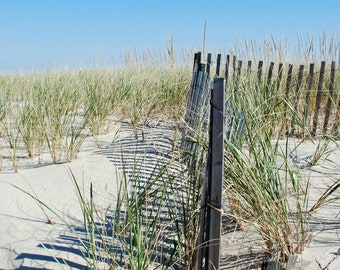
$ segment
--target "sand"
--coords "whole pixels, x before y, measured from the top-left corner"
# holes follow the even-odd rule
[[[297,254],[291,258],[292,265],[292,269],[302,270],[307,269],[315,270],[326,269],[340,269],[340,199],[331,203],[324,205],[316,210],[308,213],[308,241],[305,248],[301,254]],[[308,210],[312,207],[326,190],[330,186],[338,179],[340,179],[340,150],[338,145],[334,143],[329,143],[325,152],[316,165],[310,166],[310,162],[319,145],[323,145],[325,142],[316,142],[306,141],[302,143],[298,140],[290,139],[289,147],[291,155],[290,159],[296,170],[300,172],[304,181],[301,183],[301,187],[305,187],[309,178]],[[222,241],[222,251],[221,253],[223,269],[257,269],[258,265],[263,261],[264,255],[264,244],[261,238],[251,225],[247,226],[241,231],[236,229],[234,224],[229,221],[229,225],[226,225],[225,231]],[[340,197],[340,190],[338,189],[331,197]],[[284,150],[286,141],[282,141],[280,145]]]
[[[10,161],[5,159],[2,162],[2,170],[0,177],[0,269],[27,269],[36,268],[63,269],[63,266],[68,265],[73,269],[82,269],[87,266],[79,251],[79,241],[58,216],[45,209],[47,216],[37,202],[21,190],[22,189],[30,193],[50,207],[67,222],[75,226],[78,236],[82,238],[83,219],[75,184],[71,175],[73,173],[81,189],[88,199],[90,191],[90,183],[93,183],[93,193],[98,209],[109,206],[115,201],[117,184],[117,169],[107,156],[106,147],[112,144],[114,133],[112,129],[112,133],[96,139],[91,138],[85,142],[82,149],[78,155],[78,158],[70,163],[52,164],[48,153],[37,159],[31,160],[25,159],[19,160],[18,173],[14,173]],[[100,141],[101,148],[96,147]],[[53,223],[50,225],[48,219]]]
[[[79,249],[80,245],[78,238],[84,237],[82,215],[74,181],[70,172],[74,174],[81,189],[88,199],[91,182],[93,187],[96,204],[99,213],[105,215],[106,209],[114,207],[119,177],[122,168],[118,164],[121,144],[128,149],[129,143],[134,141],[133,133],[126,125],[117,123],[109,132],[96,138],[88,138],[83,145],[76,159],[70,163],[52,164],[48,152],[35,159],[21,158],[18,164],[18,173],[13,172],[11,161],[7,158],[6,149],[0,144],[2,155],[2,170],[0,174],[0,269],[82,269],[87,267]],[[293,269],[340,269],[340,201],[335,201],[309,214],[310,241],[302,254],[297,255]],[[308,157],[315,152],[316,145],[311,142],[306,142],[298,146],[291,158],[295,160],[296,166],[310,181],[311,185],[308,204],[313,205],[317,199],[335,180],[340,178],[340,150],[334,143],[329,146],[330,151],[326,158],[322,158],[316,166],[308,167]],[[261,253],[261,246],[256,233],[251,230],[239,231],[225,225],[222,241],[221,266],[226,269],[242,269],[242,263],[250,265]],[[148,141],[148,147],[153,143],[152,147],[162,151],[162,145],[155,145],[157,138],[161,140],[161,133],[167,134],[163,138],[169,137],[169,130],[157,128],[158,135]],[[56,213],[52,213],[42,208],[37,202],[20,189],[27,191],[53,209]],[[77,234],[77,238],[65,224],[65,221],[73,225]],[[63,222],[56,214],[63,216]],[[340,189],[335,195],[340,196]],[[289,146],[293,149],[296,143]]]

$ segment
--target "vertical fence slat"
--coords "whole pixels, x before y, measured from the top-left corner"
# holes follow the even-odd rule
[[[281,63],[279,63],[278,71],[278,75],[276,87],[276,90],[279,91],[281,83],[283,71],[283,64]]]
[[[274,66],[274,62],[270,62],[269,68],[268,68],[267,83],[268,87],[271,83],[273,70]]]
[[[197,59],[196,60],[200,67],[201,61],[201,52],[198,52],[197,55]]]
[[[295,90],[294,110],[297,115],[301,115],[299,113],[300,92],[301,90],[302,78],[303,80],[304,65],[300,65],[299,68],[297,82]],[[291,125],[291,131],[292,135],[295,135],[295,121],[294,117],[293,117]]]
[[[305,101],[304,106],[304,125],[309,127],[310,125],[309,120],[308,113],[310,106],[310,98],[311,90],[313,85],[314,71],[314,63],[311,63],[309,66],[309,72],[307,78],[307,89]]]
[[[199,52],[194,54],[194,66],[192,79],[189,94],[187,108],[185,117],[185,121],[191,123],[192,121],[193,109],[196,92],[197,87],[198,83],[198,80],[201,67],[201,53]]]
[[[318,118],[320,109],[322,94],[322,89],[324,77],[325,69],[325,61],[322,61],[321,64],[319,78],[317,90],[317,94],[316,98],[314,114],[313,122],[312,135],[316,137],[316,133],[318,124]]]
[[[263,62],[261,59],[258,64],[258,68],[257,72],[258,80],[259,84],[261,82],[262,74]]]
[[[241,73],[242,64],[242,60],[240,60],[238,61],[237,72],[237,76],[240,77]]]
[[[234,89],[237,91],[239,83],[240,73],[241,75],[242,61],[240,60],[238,60],[237,65],[236,71],[234,72],[234,76],[235,74],[237,75],[233,77],[234,79]]]
[[[225,75],[226,83],[227,85],[229,73],[230,59],[230,55],[227,55],[226,60],[225,71]]]
[[[211,62],[211,58],[212,54],[210,53],[208,53],[207,58],[207,63],[206,72],[208,76],[210,76],[210,72]]]
[[[192,128],[186,131],[185,138],[189,138],[191,140],[192,133],[192,129],[202,129],[199,127],[197,127],[197,123],[202,123],[202,120],[206,104],[210,99],[210,94],[209,89],[205,89],[209,83],[209,76],[205,72],[205,65],[201,63],[201,52],[195,53],[194,59],[195,63],[192,82],[190,90],[189,98],[186,111],[186,123]],[[206,211],[204,206],[201,211],[200,220],[200,230],[198,236],[197,242],[197,246],[201,246],[204,241],[204,233],[206,221],[205,213]],[[196,264],[196,269],[202,269],[198,267],[202,264],[203,253],[201,249],[196,249],[193,260]],[[190,141],[185,140],[182,146],[186,151],[191,152],[194,150],[195,145]],[[202,189],[202,204],[205,204],[205,200],[206,196],[205,193],[206,189]]]
[[[221,58],[221,54],[219,54],[217,55],[216,68],[216,72],[215,72],[217,77],[221,76],[220,75],[220,66]]]
[[[236,75],[236,57],[237,56],[233,55],[232,63],[233,75],[233,79]]]
[[[252,61],[250,59],[247,64],[247,75],[249,76],[251,72]]]
[[[285,98],[286,100],[284,104],[284,119],[283,136],[288,135],[289,135],[289,131],[287,129],[288,124],[287,121],[287,102],[289,102],[289,93],[291,81],[292,80],[293,66],[292,64],[289,64],[287,77],[286,82]]]
[[[335,61],[332,61],[331,65],[331,69],[330,82],[329,87],[328,98],[326,106],[325,116],[323,128],[323,135],[326,135],[327,130],[329,121],[330,113],[331,115],[331,110],[333,99],[334,86],[335,76]]]
[[[300,88],[301,86],[303,77],[304,65],[300,65],[299,67],[298,78],[296,88],[296,92],[295,92],[298,99],[299,97]]]
[[[221,216],[223,180],[224,140],[224,122],[225,100],[225,82],[223,78],[216,78],[214,81],[212,93],[211,120],[211,132],[210,137],[211,147],[210,151],[211,159],[211,172],[208,183],[208,209],[207,207],[208,221],[207,236],[208,249],[206,261],[207,269],[219,269],[220,259],[221,228],[222,214]]]
[[[198,54],[199,53],[195,53],[194,56],[193,69],[194,71],[196,63],[197,62]]]

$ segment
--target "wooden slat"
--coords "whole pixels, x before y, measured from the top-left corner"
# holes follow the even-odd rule
[[[229,77],[229,73],[230,59],[230,55],[227,55],[225,69],[225,74],[226,84],[227,84]]]
[[[293,65],[291,64],[289,64],[287,77],[286,84],[285,98],[286,100],[284,104],[284,119],[283,134],[280,135],[289,135],[289,131],[287,129],[288,124],[287,121],[287,102],[289,102],[289,94],[292,77],[293,69]]]
[[[314,71],[314,63],[311,63],[309,66],[309,72],[308,74],[306,84],[307,82],[307,87],[306,96],[304,104],[304,125],[308,127],[308,129],[310,125],[309,122],[308,112],[310,107],[310,98],[311,90],[313,85]]]
[[[219,77],[220,75],[220,66],[221,58],[221,54],[219,54],[217,55],[216,68],[216,76]]]
[[[206,235],[206,230],[207,218],[206,214],[207,208],[206,210],[207,195],[208,197],[207,190],[208,190],[207,185],[207,179],[204,179],[204,182],[202,183],[201,202],[201,207],[199,219],[199,230],[194,257],[195,266],[194,269],[201,270],[203,265],[203,255],[206,248],[206,239],[205,241]],[[205,92],[209,94],[207,98],[207,107],[209,104],[210,98],[210,87],[209,89],[208,84],[207,82],[204,86],[206,90]],[[209,159],[207,159],[206,168],[206,170],[211,170],[211,163]]]
[[[237,76],[240,77],[241,73],[242,64],[242,60],[240,60],[238,61],[237,70]]]
[[[260,83],[262,78],[262,74],[263,62],[261,59],[258,64],[257,77],[258,75],[258,82]]]
[[[273,70],[274,66],[274,62],[270,62],[269,68],[268,68],[267,83],[268,87],[271,83]]]
[[[197,55],[197,63],[201,64],[201,52],[198,52]]]
[[[232,63],[233,75],[233,79],[236,75],[236,57],[237,56],[233,55]]]
[[[234,76],[234,89],[237,91],[238,91],[238,87],[240,79],[241,70],[242,66],[242,62],[240,59],[237,63],[237,67],[235,73],[234,71],[234,75],[236,74],[236,76]]]
[[[287,77],[286,84],[286,89],[285,96],[287,103],[289,100],[289,92],[292,78],[293,70],[293,65],[291,64],[289,64]]]
[[[317,90],[317,94],[316,98],[314,114],[313,122],[312,135],[316,137],[316,133],[318,124],[318,119],[321,105],[322,91],[324,76],[325,70],[325,66],[326,62],[322,60],[321,64],[319,78]]]
[[[210,53],[208,53],[207,57],[207,61],[206,72],[208,75],[209,76],[210,76],[210,72],[211,62],[211,58],[212,54]]]
[[[221,231],[221,225],[222,217],[221,213],[222,201],[223,177],[224,144],[224,119],[225,97],[224,91],[225,87],[225,81],[221,78],[215,78],[212,95],[211,118],[211,132],[210,136],[211,146],[211,174],[208,183],[208,209],[207,214],[208,226],[207,231],[208,235],[207,240],[208,246],[208,250],[206,259],[207,269],[219,269],[220,259]]]
[[[204,183],[202,183],[202,193],[201,202],[204,207],[201,208],[200,216],[199,220],[200,224],[199,225],[199,229],[198,238],[196,243],[197,247],[194,254],[195,269],[202,270],[203,255],[205,238],[206,226],[206,207],[204,206],[206,203],[207,193],[206,195],[207,190]],[[199,79],[200,78],[198,87],[200,89],[195,92],[202,92],[202,99],[200,104],[199,115],[195,115],[195,117],[200,117],[196,120],[199,122],[206,121],[207,118],[204,112],[209,104],[210,98],[210,92],[209,83],[210,77],[206,74],[202,74],[202,72],[198,72],[200,73]],[[201,130],[201,128],[197,127],[195,123],[191,123],[191,128],[197,130]],[[207,163],[207,170],[210,166]],[[209,161],[206,162],[209,163]]]
[[[234,145],[238,144],[238,140],[241,135],[244,132],[246,121],[245,117],[242,111],[233,105],[229,100],[226,101],[225,110],[225,138],[231,141]]]
[[[294,110],[295,111],[298,116],[299,114],[298,110],[299,111],[300,93],[303,76],[304,69],[304,65],[300,65],[298,75],[297,82],[295,90]],[[295,132],[296,128],[295,127],[295,121],[294,117],[293,117],[291,125],[291,133],[292,135],[296,135]]]
[[[300,65],[299,68],[297,83],[296,88],[295,95],[296,93],[296,105],[298,105],[299,104],[300,94],[301,87],[303,78],[304,66],[305,65]]]
[[[249,76],[251,74],[251,70],[252,62],[250,59],[247,64],[247,75]]]
[[[195,61],[192,79],[190,87],[190,89],[187,104],[185,119],[186,122],[190,122],[192,117],[192,110],[195,97],[196,90],[198,82],[199,70],[201,65],[200,60],[200,53],[195,53],[194,60]]]
[[[198,53],[195,53],[194,56],[193,68],[193,72],[195,70],[195,66],[197,61],[198,55]]]
[[[276,87],[278,93],[280,88],[282,78],[283,70],[283,64],[281,63],[279,63],[278,72],[277,84]]]
[[[335,78],[335,62],[334,60],[331,64],[331,68],[330,83],[329,87],[328,98],[326,107],[324,123],[323,128],[323,135],[326,135],[327,130],[329,121],[329,118],[331,113],[331,109],[333,101],[334,84]]]

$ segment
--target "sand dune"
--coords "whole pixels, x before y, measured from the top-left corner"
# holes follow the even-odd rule
[[[81,210],[75,186],[70,171],[74,174],[80,187],[84,191],[85,197],[89,195],[90,186],[92,182],[97,209],[105,214],[105,210],[114,205],[118,182],[118,177],[122,171],[120,164],[120,153],[125,151],[125,158],[135,158],[139,155],[148,157],[150,162],[161,157],[166,158],[171,144],[171,130],[157,128],[146,130],[150,139],[145,142],[134,139],[132,132],[126,125],[117,125],[111,132],[96,138],[89,138],[82,147],[77,159],[70,163],[58,164],[52,164],[47,153],[33,160],[24,158],[19,160],[18,173],[13,173],[10,160],[4,155],[0,177],[0,269],[39,269],[43,268],[56,269],[81,269],[86,268],[86,263],[82,257],[80,240],[84,235]],[[335,201],[309,214],[311,239],[304,252],[296,258],[295,269],[340,269],[340,201]],[[321,194],[330,186],[332,180],[340,178],[340,149],[335,145],[330,145],[330,153],[326,159],[321,159],[316,166],[308,167],[308,158],[315,150],[316,145],[309,141],[298,146],[291,157],[300,171],[310,180],[311,186],[309,200],[309,204],[313,205]],[[222,243],[221,266],[226,269],[242,269],[241,265],[251,265],[262,253],[258,235],[252,229],[241,232],[235,230],[225,222]],[[73,233],[66,225],[59,217],[45,209],[21,190],[29,192],[54,210],[75,227]],[[124,169],[133,172],[133,167]],[[297,145],[291,144],[292,150]],[[336,196],[340,193],[338,189]]]

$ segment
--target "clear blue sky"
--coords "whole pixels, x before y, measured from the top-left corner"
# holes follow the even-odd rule
[[[22,70],[41,70],[55,65],[73,67],[89,65],[99,52],[109,62],[111,54],[119,64],[120,51],[131,51],[135,47],[141,50],[150,49],[165,50],[169,34],[173,35],[175,50],[192,46],[201,46],[203,39],[203,29],[206,20],[207,26],[206,48],[230,48],[237,38],[251,37],[259,41],[263,40],[266,34],[277,38],[283,35],[294,42],[299,31],[303,34],[308,33],[316,38],[325,30],[339,38],[340,6],[340,0],[229,0],[204,1],[198,0],[142,0],[136,1],[126,0],[0,0],[0,72],[16,72]]]

